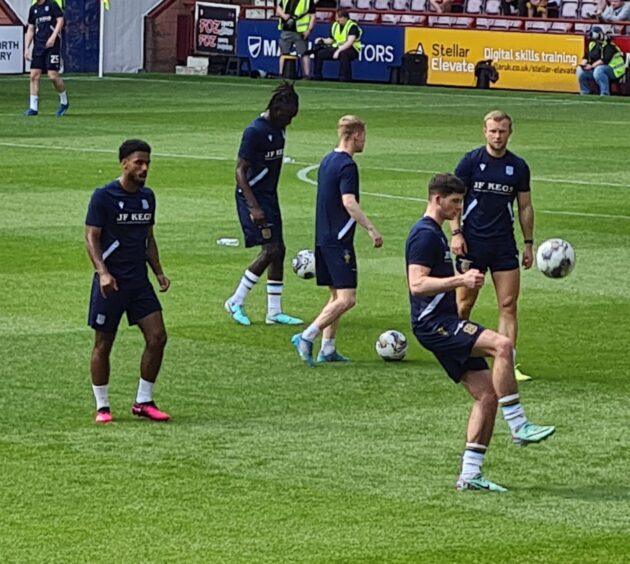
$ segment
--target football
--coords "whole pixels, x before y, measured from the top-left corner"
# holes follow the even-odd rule
[[[296,273],[298,277],[305,279],[312,279],[315,275],[315,257],[312,251],[305,249],[298,252],[291,262],[293,271]]]
[[[376,352],[384,361],[399,361],[404,359],[407,351],[407,340],[404,334],[395,330],[388,330],[381,334],[376,341]]]
[[[538,269],[546,276],[550,278],[562,278],[568,275],[574,269],[576,258],[574,250],[570,243],[561,239],[550,239],[543,242],[539,247],[537,251],[536,257]]]

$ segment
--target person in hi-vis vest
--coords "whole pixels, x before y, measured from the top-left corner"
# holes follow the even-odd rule
[[[625,55],[600,26],[593,26],[588,33],[589,44],[586,56],[580,63],[576,70],[581,95],[587,95],[592,93],[590,86],[593,80],[596,84],[601,96],[610,96],[610,82],[619,80],[626,72],[626,66]]]
[[[281,55],[279,73],[283,75],[283,56],[289,55],[294,47],[302,63],[302,76],[306,79],[310,78],[310,57],[306,53],[308,49],[308,39],[315,24],[315,5],[317,0],[278,0],[276,14],[279,18],[278,28],[281,32],[280,37],[280,49]]]
[[[362,32],[358,24],[349,18],[349,12],[344,9],[337,9],[335,19],[331,29],[331,36],[327,38],[319,38],[315,39],[316,44],[324,46],[315,50],[315,78],[321,80],[322,76],[323,62],[327,60],[339,60],[339,80],[344,81],[352,81],[352,61],[358,58],[362,47],[360,40]]]

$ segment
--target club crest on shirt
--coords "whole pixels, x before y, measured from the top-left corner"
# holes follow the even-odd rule
[[[269,142],[272,142],[273,140],[273,135],[271,134],[269,134],[268,137]]]
[[[122,210],[124,207],[124,203],[123,201],[119,201],[118,204],[119,208]]]
[[[441,336],[445,337],[449,336],[449,334],[447,330],[442,326],[440,326],[436,329],[436,333]]]
[[[142,205],[142,208],[145,210],[149,209],[149,204],[147,200],[146,199],[142,199],[141,201]]]
[[[513,166],[509,165],[508,164],[505,168],[505,171],[507,175],[511,176],[514,174],[514,170]]]
[[[350,264],[352,257],[351,253],[347,250],[344,250],[344,253],[343,258],[346,264]]]
[[[480,163],[479,166],[482,172],[483,171],[484,171],[486,167],[486,164],[484,163]]]

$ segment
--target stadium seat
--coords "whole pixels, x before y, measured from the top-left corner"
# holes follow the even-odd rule
[[[595,13],[597,5],[595,2],[588,2],[586,1],[581,3],[580,11],[579,14],[582,19],[589,19],[591,15]]]
[[[400,14],[396,14],[386,13],[381,16],[381,23],[385,25],[398,25],[400,22],[402,17]]]
[[[372,0],[356,0],[356,6],[355,4],[356,9],[367,10],[371,10],[372,8]]]
[[[548,31],[551,26],[551,22],[545,21],[527,20],[524,27],[525,31],[537,32],[541,32],[543,33]]]
[[[375,0],[374,3],[374,8],[375,10],[384,11],[388,11],[391,9],[390,6],[391,3],[390,0]]]
[[[578,3],[579,2],[575,1],[566,0],[562,2],[560,13],[561,18],[568,19],[577,18],[578,14]]]
[[[522,20],[512,20],[496,18],[477,18],[476,23],[476,27],[481,29],[498,30],[508,31],[513,30],[517,30],[521,28],[522,24]]]
[[[351,9],[355,8],[354,1],[352,0],[339,0],[339,5],[338,3],[339,8],[350,9]]]
[[[489,15],[499,14],[500,12],[500,0],[486,0],[484,12],[485,13]]]
[[[574,24],[567,22],[553,22],[549,30],[554,33],[570,33]]]
[[[403,24],[418,24],[418,25],[422,24],[426,21],[426,17],[424,16],[418,15],[404,14],[406,15],[402,15],[400,23]]]
[[[466,13],[479,14],[483,13],[483,0],[467,0],[464,10]]]
[[[411,4],[410,8],[412,12],[422,12],[427,11],[427,0],[411,0]]]
[[[448,16],[444,16],[429,16],[428,23],[430,27],[447,28],[471,28],[475,18],[468,17]]]
[[[377,21],[379,17],[379,14],[372,12],[350,12],[350,18],[356,22],[363,23],[373,23]]]
[[[396,11],[401,11],[406,12],[410,10],[410,0],[393,0],[393,4],[392,9]]]

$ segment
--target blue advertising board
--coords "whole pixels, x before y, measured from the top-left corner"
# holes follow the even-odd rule
[[[361,41],[363,46],[359,60],[353,61],[353,76],[354,80],[389,82],[389,66],[400,65],[404,49],[404,28],[392,26],[363,25]],[[249,58],[252,69],[278,73],[280,52],[279,45],[279,32],[276,21],[262,20],[245,20],[238,21],[237,46],[237,55]],[[330,37],[330,24],[316,24],[310,39],[312,42],[318,37]],[[338,62],[325,61],[323,71],[324,78],[338,78]]]

